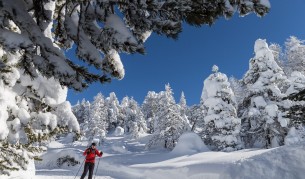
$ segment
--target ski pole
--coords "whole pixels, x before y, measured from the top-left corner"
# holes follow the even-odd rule
[[[74,178],[75,179],[76,179],[77,176],[80,170],[86,159],[84,159],[76,174]]]
[[[98,161],[98,162],[95,173],[94,178],[95,179],[96,177],[97,172],[100,160],[100,157]]]

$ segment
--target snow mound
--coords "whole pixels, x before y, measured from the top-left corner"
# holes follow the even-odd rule
[[[124,133],[124,129],[123,128],[119,126],[118,128],[117,126],[113,134],[115,136],[122,136]]]
[[[60,148],[64,148],[65,146],[65,145],[57,141],[52,141],[48,144],[48,148],[53,149]]]
[[[58,149],[52,150],[49,149],[47,153],[46,153],[41,156],[42,160],[43,161],[37,161],[36,164],[38,167],[39,168],[48,168],[50,169],[66,167],[71,167],[75,165],[76,163],[80,164],[84,159],[84,157],[82,155],[82,151],[72,148],[66,148],[64,149]],[[66,162],[61,162],[61,160],[66,160]],[[71,164],[71,161],[73,161],[73,164]]]
[[[201,152],[204,152],[209,151],[209,150],[198,135],[190,132],[191,133],[185,133],[181,135],[176,146],[171,153],[171,154],[176,155],[189,155]]]
[[[233,179],[241,179],[245,178],[249,179],[266,178],[304,178],[304,173],[305,163],[304,165],[305,157],[305,146],[301,145],[297,146],[285,146],[273,149],[259,155],[254,156],[250,158],[244,159],[237,162],[226,170],[226,178]]]

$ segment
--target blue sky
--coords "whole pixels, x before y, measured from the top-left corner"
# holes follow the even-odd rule
[[[178,102],[182,91],[184,91],[188,105],[199,104],[204,79],[208,77],[211,73],[211,69],[214,64],[218,65],[221,72],[225,73],[228,77],[233,76],[239,79],[244,75],[248,68],[249,64],[249,60],[253,55],[253,46],[256,39],[260,38],[267,39],[267,43],[276,43],[283,45],[286,39],[292,35],[305,40],[305,0],[270,0],[272,8],[269,14],[263,18],[259,18],[253,14],[241,18],[236,15],[231,20],[219,19],[212,27],[206,26],[198,28],[185,25],[183,31],[180,35],[178,40],[174,40],[154,34],[146,41],[146,55],[127,55],[123,54],[121,58],[125,67],[125,77],[122,81],[114,80],[109,84],[93,84],[87,89],[80,93],[69,90],[67,99],[73,105],[84,98],[91,101],[98,92],[102,92],[103,96],[108,96],[110,92],[115,92],[120,101],[125,96],[134,97],[141,105],[148,91],[154,91],[158,92],[164,90],[164,85],[168,83],[171,85],[177,102]]]

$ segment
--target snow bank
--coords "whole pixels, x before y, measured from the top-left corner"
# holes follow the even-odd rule
[[[294,178],[304,178],[305,170],[305,144],[300,146],[286,146],[277,148],[272,150],[268,150],[268,151],[260,155],[254,156],[250,158],[240,160],[226,170],[226,178],[239,179],[248,178],[246,179],[269,178],[283,178],[287,179]]]
[[[124,129],[122,127],[118,126],[118,128],[117,126],[113,134],[115,136],[122,136],[124,133]]]
[[[198,135],[194,133],[185,133],[181,135],[176,146],[172,151],[171,154],[176,155],[189,155],[201,152],[209,151],[209,150]]]
[[[232,152],[204,152],[188,156],[181,156],[169,159],[159,162],[131,165],[131,167],[137,169],[142,172],[144,178],[153,178],[164,179],[176,177],[177,178],[199,178],[228,179],[255,179],[260,178],[264,179],[271,178],[281,178],[285,179],[300,178],[304,178],[305,164],[305,144],[297,146],[287,146],[270,149],[253,150],[243,150]],[[182,174],[177,177],[176,173]]]

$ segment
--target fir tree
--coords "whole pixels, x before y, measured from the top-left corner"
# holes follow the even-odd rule
[[[188,131],[190,127],[188,121],[185,121],[185,118],[181,117],[179,108],[174,99],[172,90],[170,86],[166,84],[165,89],[165,91],[161,92],[159,97],[159,107],[155,123],[155,127],[154,131],[153,136],[149,142],[146,147],[148,148],[152,148],[156,146],[163,146],[164,148],[173,149],[175,146],[179,137],[186,131]]]
[[[226,75],[222,73],[218,72],[218,67],[214,65],[213,70],[214,73],[209,76],[204,82],[204,86],[202,96],[202,105],[206,112],[204,119],[204,124],[203,133],[202,137],[205,143],[215,150],[219,150],[230,151],[235,150],[241,148],[240,138],[239,135],[241,122],[239,118],[237,118],[236,103],[234,94],[231,88]]]
[[[305,66],[305,47],[304,42],[293,36],[291,36],[285,43],[285,55],[287,59],[287,71],[289,75],[294,71],[298,71],[304,74]]]
[[[141,109],[143,113],[144,117],[146,121],[148,132],[152,134],[154,132],[154,128],[155,120],[159,104],[159,94],[153,91],[149,91],[146,96],[142,105]]]
[[[0,75],[0,99],[1,101],[0,108],[0,175],[9,174],[11,170],[26,169],[29,162],[33,159],[38,159],[39,152],[42,152],[42,146],[48,141],[56,135],[65,132],[71,131],[79,133],[79,126],[75,117],[72,112],[70,103],[66,101],[67,88],[63,87],[53,78],[48,79],[44,77],[38,72],[36,72],[37,76],[34,80],[29,75],[23,74],[23,70],[17,68],[20,58],[23,54],[22,52],[10,53],[5,51],[0,47],[1,54],[0,59],[3,63]]]
[[[285,136],[287,132],[287,120],[283,118],[280,109],[279,103],[285,95],[281,93],[280,84],[287,82],[286,77],[283,71],[274,60],[274,57],[265,40],[258,39],[255,43],[254,52],[255,50],[255,57],[250,60],[250,65],[249,69],[245,75],[243,81],[247,87],[248,92],[243,102],[243,106],[239,109],[242,120],[242,128],[243,140],[247,148],[248,147],[275,147],[283,144]]]
[[[188,108],[186,115],[187,115],[191,128],[191,131],[198,133],[202,132],[203,126],[204,128],[204,117],[205,113],[203,107],[202,103],[199,104],[195,105],[194,105]]]
[[[287,141],[285,138],[285,144],[293,144],[304,140],[305,138],[305,132],[304,128],[305,122],[305,115],[304,111],[305,111],[304,101],[305,101],[304,97],[305,81],[305,77],[301,72],[295,71],[294,72],[293,71],[288,79],[289,83],[289,84],[288,88],[286,92],[287,97],[285,97],[282,103],[283,105],[282,110],[285,114],[285,115],[289,120],[288,127],[289,125],[289,132],[287,136],[286,135]]]
[[[278,65],[279,66],[285,71],[283,72],[287,72],[286,66],[287,66],[285,57],[283,51],[282,53],[282,49],[280,45],[275,43],[273,43],[269,45],[269,49],[272,51],[274,58],[274,59]]]
[[[146,121],[144,120],[144,116],[137,102],[132,98],[128,100],[128,104],[125,106],[124,110],[126,115],[125,122],[125,133],[130,135],[131,137],[136,139],[137,138],[139,137],[140,133],[145,133],[147,130]]]
[[[186,100],[184,93],[183,91],[181,94],[181,95],[179,103],[180,110],[182,115],[185,115],[187,107]]]
[[[84,99],[83,99],[80,104],[79,101],[76,105],[72,107],[72,110],[77,119],[80,124],[85,123],[83,122],[89,119],[90,106],[90,102]]]
[[[237,79],[233,77],[230,77],[229,79],[230,85],[232,89],[235,96],[236,102],[236,106],[237,104],[236,108],[240,105],[241,105],[242,102],[245,96],[247,88],[246,90],[246,88],[242,81]]]
[[[125,128],[126,124],[125,124],[127,116],[127,111],[129,104],[129,98],[130,97],[126,96],[122,99],[120,106],[119,117],[118,115],[119,124],[118,126],[122,127],[125,131]]]
[[[108,115],[107,106],[105,102],[104,96],[100,93],[98,93],[94,98],[94,100],[90,106],[89,117],[89,118],[85,120],[85,124],[82,129],[87,139],[92,140],[93,138],[97,138],[101,140],[105,138],[107,131],[107,122]]]
[[[120,105],[118,100],[114,92],[112,92],[108,95],[110,96],[106,98],[106,101],[108,113],[108,119],[107,123],[109,124],[108,129],[108,131],[114,130],[118,125],[118,119],[120,111]]]

